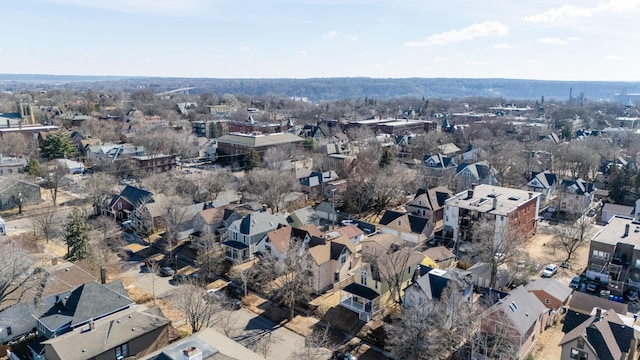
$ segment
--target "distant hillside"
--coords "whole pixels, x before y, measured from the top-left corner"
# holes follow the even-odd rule
[[[573,96],[578,96],[582,93],[590,100],[615,100],[615,94],[625,91],[629,93],[640,93],[640,82],[553,81],[535,80],[501,79],[426,78],[389,79],[367,78],[322,78],[300,79],[223,79],[201,78],[164,78],[97,76],[19,75],[0,74],[0,87],[12,91],[33,88],[45,89],[49,88],[96,89],[121,89],[125,91],[133,91],[142,87],[151,87],[160,92],[183,87],[195,87],[192,93],[210,92],[216,94],[244,94],[257,96],[271,94],[306,97],[313,101],[327,101],[345,98],[360,98],[369,97],[383,99],[408,96],[422,98],[501,97],[507,99],[536,99],[542,97],[564,100],[569,98],[570,88],[573,92]]]

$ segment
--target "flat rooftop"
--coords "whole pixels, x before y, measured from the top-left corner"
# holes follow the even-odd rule
[[[614,245],[618,243],[633,244],[636,249],[640,248],[640,221],[635,221],[632,219],[622,217],[614,216],[605,227],[592,238],[592,241]],[[628,235],[625,236],[626,225],[629,225]]]
[[[450,199],[446,200],[446,204],[460,208],[476,211],[483,213],[487,213],[499,215],[506,215],[531,199],[540,196],[539,193],[516,189],[482,184],[475,187],[473,191],[473,196],[469,197],[469,190],[457,194]]]

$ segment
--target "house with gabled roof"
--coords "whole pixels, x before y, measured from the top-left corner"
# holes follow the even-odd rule
[[[433,155],[424,155],[423,159],[423,163],[432,175],[443,176],[453,176],[456,172],[457,164],[454,158],[437,153]]]
[[[620,316],[628,316],[628,304],[618,302],[581,292],[575,291],[572,295],[567,306],[567,309],[562,331],[566,334],[568,333],[581,324],[594,314],[599,309],[606,311],[607,310],[613,310]]]
[[[47,360],[119,359],[138,358],[152,352],[169,344],[172,338],[171,322],[164,316],[159,308],[147,308],[143,306],[139,306],[119,312],[105,318],[94,320],[89,324],[62,335],[47,340],[41,343]]]
[[[245,262],[253,259],[255,254],[258,250],[257,245],[263,238],[269,232],[283,226],[287,226],[288,224],[285,218],[282,214],[272,214],[265,212],[255,212],[247,215],[243,218],[235,221],[228,227],[226,236],[227,240],[222,243],[226,258],[231,261],[236,262]]]
[[[556,188],[557,178],[556,174],[548,171],[544,171],[542,172],[533,172],[531,180],[527,184],[528,190],[538,192],[542,194],[541,199],[541,204],[543,207],[547,206],[550,200],[554,198]]]
[[[424,306],[426,301],[439,300],[447,287],[453,282],[460,293],[468,302],[472,302],[473,292],[473,283],[468,272],[456,268],[445,270],[432,268],[425,266],[421,266],[415,271],[413,283],[405,289],[403,305],[411,307],[416,306]]]
[[[149,203],[154,201],[154,197],[152,193],[148,191],[128,184],[118,195],[114,195],[106,209],[100,209],[102,215],[109,216],[118,221],[122,221],[130,219],[131,213],[135,207],[144,204]]]
[[[519,286],[489,308],[481,315],[479,332],[483,336],[491,337],[500,334],[517,349],[517,359],[524,359],[532,350],[539,336],[543,332],[547,322],[549,310],[540,302],[536,296],[526,290],[523,286]],[[484,356],[492,357],[489,349],[481,345],[473,348],[472,358]]]
[[[566,179],[561,182],[556,192],[557,196],[549,204],[549,210],[553,212],[557,211],[574,214],[581,214],[588,209],[592,201],[593,201],[596,188],[593,183],[590,183],[580,178],[576,180],[570,180]]]
[[[442,246],[435,246],[437,247],[432,247],[422,252],[422,254],[430,259],[435,262],[440,269],[446,269],[454,266],[456,262],[456,257],[454,253],[446,247]]]
[[[454,157],[460,154],[462,150],[457,146],[453,143],[448,143],[440,145],[436,148],[438,152],[439,153],[449,157]]]
[[[618,360],[637,359],[639,351],[638,342],[640,336],[634,327],[634,318],[628,319],[627,321],[613,310],[606,310],[597,309],[595,313],[572,330],[565,334],[559,344],[562,347],[561,360],[579,359],[614,360]]]
[[[308,206],[303,208],[293,211],[287,216],[287,220],[291,226],[296,227],[300,227],[305,225],[312,224],[316,226],[320,226],[320,218],[313,207]]]
[[[526,290],[534,294],[547,308],[557,312],[561,307],[566,306],[573,290],[571,288],[555,279],[551,278],[537,278],[526,285]]]
[[[456,172],[455,177],[456,189],[459,190],[471,187],[472,184],[480,185],[481,184],[493,185],[495,186],[499,184],[496,178],[496,170],[486,161],[480,161],[472,164],[463,163],[458,166]]]
[[[356,248],[359,248],[360,241],[364,239],[364,232],[358,226],[353,224],[348,225],[339,227],[335,231],[341,236],[347,237]]]
[[[308,251],[313,261],[311,271],[313,275],[312,286],[315,292],[320,292],[331,287],[334,283],[344,282],[353,278],[352,269],[358,267],[360,258],[357,255],[357,250],[346,236],[341,236],[336,238],[330,239],[319,237],[313,237],[310,241]]]
[[[428,219],[405,213],[390,210],[386,210],[379,221],[379,224],[381,233],[389,233],[394,235],[407,242],[414,244],[420,244],[427,240],[429,235],[433,234],[434,227]]]
[[[226,231],[227,227],[233,222],[241,218],[241,215],[234,209],[226,207],[208,207],[195,214],[193,218],[193,228],[194,232],[192,236],[198,237],[206,233],[213,234],[221,238],[222,241],[227,240],[221,237]]]
[[[412,215],[428,219],[433,226],[433,229],[431,233],[426,235],[429,238],[438,234],[443,230],[443,225],[444,207],[447,199],[455,195],[449,189],[443,186],[439,186],[427,190],[419,189],[414,199],[407,203],[406,206],[407,212]]]

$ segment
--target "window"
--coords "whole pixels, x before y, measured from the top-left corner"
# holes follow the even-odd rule
[[[550,299],[546,298],[548,299],[545,299],[545,304],[548,304],[546,305],[550,304]]]
[[[410,274],[411,272],[411,267],[409,266],[407,270],[407,273]]]
[[[579,339],[577,342],[577,347],[580,349],[584,349],[584,345],[585,345],[584,341]]]
[[[588,355],[587,353],[574,348],[572,348],[570,354],[570,358],[573,359],[586,360],[588,359]]]
[[[334,275],[334,282],[338,282],[340,278],[340,274],[339,272],[335,272]]]
[[[116,358],[117,360],[122,359],[129,356],[128,349],[128,344],[125,343],[115,348],[115,352]]]
[[[12,335],[12,329],[11,327],[7,327],[6,329],[7,331],[7,335],[10,336]]]
[[[637,259],[635,263],[635,268],[640,268],[640,259]]]
[[[378,281],[375,281],[374,284],[374,288],[377,289],[378,289]]]
[[[349,265],[348,269],[351,270],[352,268],[352,263],[353,262],[349,261]]]
[[[118,210],[122,210],[123,206],[121,202],[118,202],[117,206]]]
[[[597,250],[593,250],[592,257],[596,259],[608,260],[609,258],[609,253],[602,251]]]
[[[267,253],[271,254],[272,250],[270,246],[269,245],[265,245],[265,249],[266,253]]]
[[[361,277],[360,282],[362,285],[366,285],[367,276],[367,272],[363,270],[361,270],[360,275]]]
[[[344,264],[346,261],[346,256],[347,258],[346,254],[343,254],[340,259],[341,264]]]

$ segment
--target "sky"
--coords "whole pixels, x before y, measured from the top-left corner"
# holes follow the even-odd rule
[[[3,34],[0,38],[0,73],[19,74],[92,75],[233,78],[297,78],[342,77],[404,78],[412,77],[481,78],[506,78],[552,80],[640,81],[640,29],[636,26],[640,15],[640,0],[536,0],[485,0],[481,1],[443,0],[5,0],[1,6]]]

